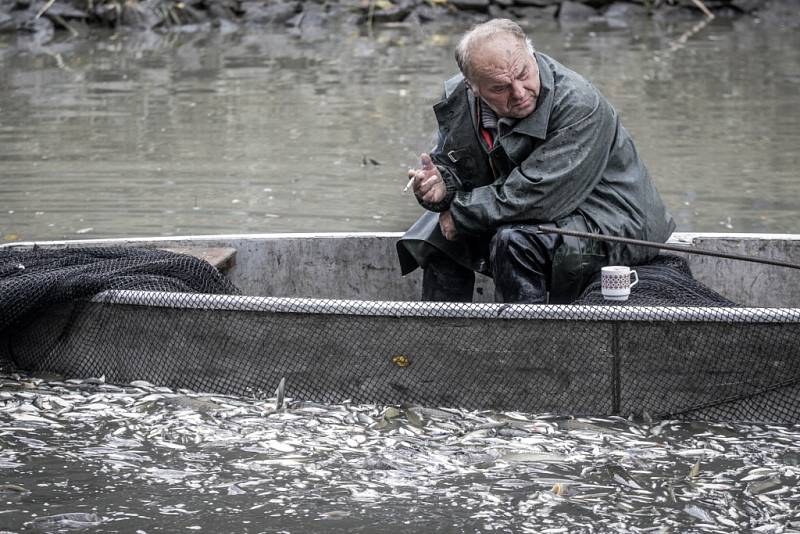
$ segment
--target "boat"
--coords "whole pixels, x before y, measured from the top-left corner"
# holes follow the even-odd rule
[[[0,249],[108,247],[143,247],[169,250],[208,260],[242,291],[240,296],[139,290],[108,290],[89,298],[47,307],[32,321],[0,338],[0,359],[30,373],[55,373],[64,377],[90,377],[121,385],[143,380],[157,386],[223,394],[271,396],[281,382],[288,398],[325,403],[381,403],[556,414],[743,421],[789,424],[800,423],[800,270],[693,254],[684,254],[697,281],[740,305],[736,307],[494,304],[491,279],[479,276],[473,303],[419,303],[421,272],[401,277],[394,247],[400,233],[290,233],[8,243]],[[768,234],[675,233],[669,243],[692,248],[800,263],[800,235]]]

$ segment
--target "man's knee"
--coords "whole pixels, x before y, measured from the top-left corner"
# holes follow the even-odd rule
[[[533,225],[516,224],[503,226],[497,229],[490,244],[490,258],[495,287],[495,300],[499,302],[520,303],[542,303],[546,301],[548,276],[552,259],[552,252],[545,242],[539,238]]]
[[[490,261],[493,267],[498,261],[502,261],[509,253],[513,249],[517,249],[520,247],[521,235],[521,230],[511,225],[506,225],[498,228],[494,234],[490,242]]]
[[[550,243],[548,239],[544,239],[537,233],[534,225],[525,225],[514,224],[498,227],[490,243],[490,262],[495,272],[503,265],[523,265],[544,274],[551,260],[555,243]]]

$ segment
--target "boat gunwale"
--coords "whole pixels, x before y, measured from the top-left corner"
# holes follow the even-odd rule
[[[0,243],[0,249],[4,248],[89,246],[93,245],[118,246],[141,244],[188,242],[211,242],[241,240],[261,241],[279,239],[297,239],[301,238],[312,239],[389,238],[400,238],[404,232],[355,232],[306,232],[219,234],[172,236],[152,236],[82,239],[60,240],[37,240]],[[694,239],[800,241],[800,234],[770,233],[736,233],[714,232],[674,232],[667,242],[671,244],[681,243],[690,246]]]
[[[769,323],[779,324],[800,323],[800,308],[713,307],[687,306],[624,306],[566,305],[400,301],[384,301],[231,295],[134,290],[107,290],[91,298],[91,302],[107,304],[180,309],[322,315],[345,315],[371,317],[473,319],[614,322],[626,322]]]

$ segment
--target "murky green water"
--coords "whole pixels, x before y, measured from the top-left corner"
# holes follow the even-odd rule
[[[430,107],[440,95],[442,81],[455,70],[451,51],[461,27],[379,28],[373,36],[344,27],[309,40],[257,29],[196,35],[102,35],[86,40],[61,39],[42,47],[21,47],[15,37],[5,36],[0,44],[0,178],[0,240],[289,231],[401,231],[421,213],[411,196],[402,194],[406,169],[427,146],[434,123]],[[682,230],[796,232],[800,130],[800,31],[746,17],[735,20],[718,19],[692,34],[696,20],[669,25],[648,20],[620,28],[603,23],[565,29],[550,21],[527,23],[537,47],[591,78],[620,110]]]
[[[179,532],[469,532],[494,530],[520,532],[798,532],[799,427],[630,422],[622,419],[569,420],[538,415],[388,409],[376,406],[298,406],[277,414],[271,401],[204,396],[141,387],[120,389],[100,384],[67,384],[14,379],[0,380],[0,531]],[[421,212],[410,195],[402,195],[406,169],[427,146],[434,123],[429,109],[454,66],[450,55],[455,37],[464,27],[378,29],[372,37],[347,28],[309,41],[255,29],[199,35],[102,35],[86,40],[58,40],[43,47],[20,46],[9,36],[0,37],[0,240],[286,231],[404,230]],[[692,34],[696,21],[668,25],[647,21],[619,28],[604,23],[566,29],[549,22],[529,24],[537,47],[591,78],[620,110],[682,230],[796,232],[800,130],[800,31],[745,18],[715,21]]]

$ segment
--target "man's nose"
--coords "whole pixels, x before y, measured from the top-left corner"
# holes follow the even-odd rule
[[[525,91],[522,82],[518,81],[514,81],[511,85],[512,93],[512,97],[516,100],[520,100],[524,99],[525,95]]]

